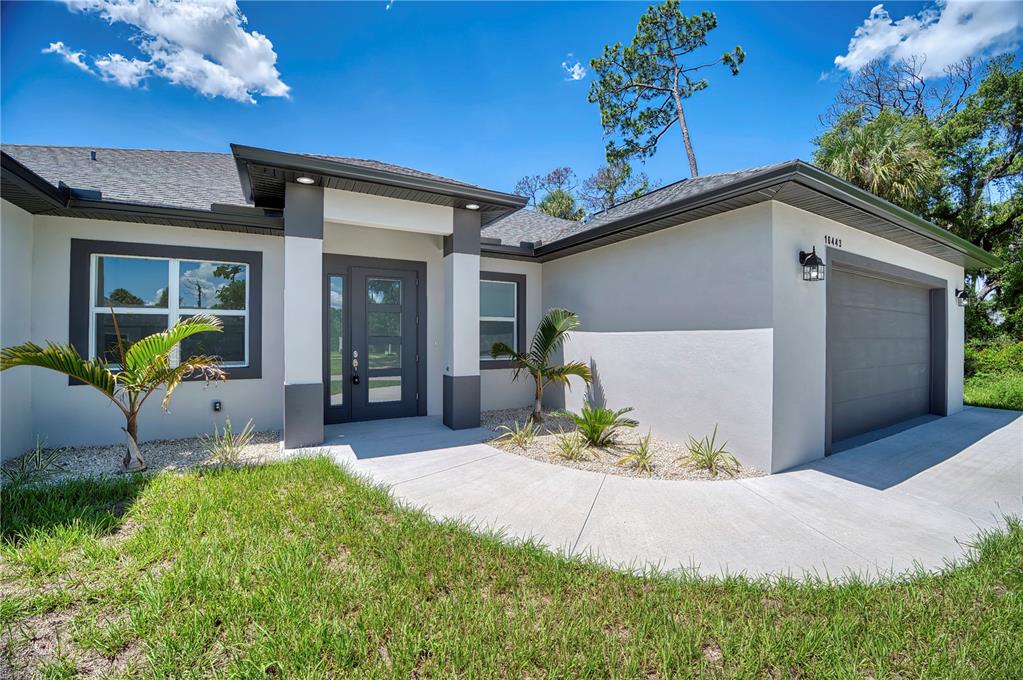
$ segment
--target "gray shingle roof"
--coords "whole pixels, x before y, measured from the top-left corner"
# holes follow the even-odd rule
[[[484,227],[481,231],[482,238],[499,238],[503,245],[517,246],[524,241],[549,243],[565,236],[585,226],[580,222],[561,219],[527,209],[521,209],[505,216]]]
[[[100,191],[104,200],[177,208],[209,210],[212,203],[244,206],[248,204],[243,194],[234,155],[226,153],[28,145],[4,144],[2,150],[55,186],[61,181],[73,188]],[[299,154],[305,156],[421,178],[437,180],[474,188],[480,187],[418,170],[372,160],[312,154]],[[93,150],[96,154],[96,161],[90,160]]]
[[[500,238],[503,245],[517,245],[523,241],[532,242],[539,241],[549,244],[576,234],[596,228],[601,225],[637,214],[742,180],[752,175],[787,165],[786,162],[735,171],[684,179],[665,186],[596,214],[585,222],[563,220],[525,209],[515,212],[487,226],[482,232],[484,237]]]
[[[2,150],[55,186],[61,181],[73,188],[100,191],[104,200],[167,207],[209,210],[212,203],[246,206],[233,155],[223,153],[120,149],[93,147],[66,147],[4,144]],[[90,160],[93,150],[96,154],[96,161]]]

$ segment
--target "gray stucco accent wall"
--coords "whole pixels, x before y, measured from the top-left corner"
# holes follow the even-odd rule
[[[289,449],[322,444],[324,423],[323,412],[323,390],[321,382],[313,384],[284,384],[284,446]]]
[[[443,253],[445,256],[455,253],[479,255],[481,251],[480,237],[481,221],[479,212],[455,208],[453,218],[453,234],[444,237]]]
[[[481,401],[480,384],[480,376],[461,376],[443,375],[443,382],[444,397],[443,402],[443,421],[446,426],[454,430],[480,427],[480,405]]]
[[[286,185],[284,214],[285,226],[285,235],[319,239],[323,239],[324,209],[323,189],[318,186],[289,183]]]

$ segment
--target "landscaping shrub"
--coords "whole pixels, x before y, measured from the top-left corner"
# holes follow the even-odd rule
[[[653,453],[651,443],[652,437],[652,433],[648,431],[648,434],[640,439],[640,443],[636,450],[618,460],[618,465],[634,468],[637,471],[649,474],[653,469]]]
[[[686,447],[689,453],[680,457],[675,461],[686,464],[693,468],[709,472],[712,476],[716,477],[723,472],[732,477],[740,470],[741,466],[736,458],[726,450],[727,442],[720,445],[716,444],[717,425],[711,436],[698,439],[690,436]]]
[[[615,411],[608,408],[585,405],[579,414],[569,412],[567,414],[575,423],[582,435],[591,446],[603,448],[615,443],[622,429],[638,427],[639,422],[624,415],[635,409],[628,407]]]
[[[970,342],[965,349],[965,369],[964,402],[969,405],[1018,410],[1023,410],[1023,341],[1011,341],[1005,337],[991,342]]]

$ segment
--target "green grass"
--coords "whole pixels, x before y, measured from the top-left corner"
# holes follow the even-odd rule
[[[964,386],[964,403],[971,405],[1023,411],[1023,371],[1007,371],[1000,373],[980,373],[966,379]]]
[[[1011,519],[1007,531],[980,539],[973,562],[940,575],[919,575],[906,582],[837,585],[625,574],[553,555],[531,544],[505,545],[494,535],[477,535],[454,523],[435,524],[420,513],[398,508],[382,490],[368,486],[320,458],[255,467],[2,490],[0,633],[7,664],[26,664],[26,635],[47,621],[62,620],[59,653],[35,665],[41,675],[60,678],[89,667],[132,676],[357,677],[623,677],[960,677],[1019,678],[1023,657],[1023,526]]]

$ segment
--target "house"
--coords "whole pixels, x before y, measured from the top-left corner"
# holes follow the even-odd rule
[[[801,161],[683,180],[617,206],[585,222],[566,222],[525,210],[525,198],[386,163],[231,145],[231,154],[66,147],[5,145],[2,154],[2,344],[70,340],[83,354],[104,355],[116,341],[110,308],[131,341],[201,309],[222,317],[225,333],[197,336],[182,350],[219,354],[230,372],[226,385],[184,384],[166,413],[149,404],[139,426],[145,439],[196,435],[228,415],[262,429],[281,428],[288,448],[320,444],[326,423],[435,414],[451,428],[477,427],[481,410],[526,406],[533,399],[530,381],[514,382],[508,362],[490,360],[488,349],[496,339],[523,348],[546,307],[567,307],[581,315],[582,328],[564,348],[564,358],[588,362],[597,376],[592,387],[550,393],[551,405],[578,408],[586,398],[634,408],[643,426],[668,439],[717,432],[743,462],[773,472],[824,456],[845,439],[930,414],[945,415],[962,409],[963,309],[956,303],[965,270],[997,265],[995,257],[930,223]],[[51,446],[119,441],[119,415],[102,396],[49,371],[18,369],[2,374],[2,448],[8,458],[44,435]]]

